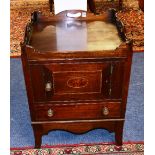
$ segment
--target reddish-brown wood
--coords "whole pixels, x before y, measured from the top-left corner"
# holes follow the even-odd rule
[[[32,123],[35,139],[35,147],[38,148],[41,146],[41,139],[42,135],[47,134],[49,131],[59,129],[69,131],[75,133],[81,133],[98,128],[104,128],[113,132],[115,132],[116,144],[118,146],[122,145],[123,126],[125,115],[126,106],[130,74],[132,55],[131,41],[127,40],[124,34],[124,28],[120,21],[116,18],[115,11],[112,10],[108,13],[104,14],[101,16],[89,15],[85,18],[82,17],[74,19],[65,16],[65,12],[53,17],[43,17],[40,13],[36,12],[33,13],[31,23],[27,25],[25,34],[24,41],[21,45],[22,53],[22,59],[25,81],[27,92]],[[81,34],[75,38],[75,33]],[[73,24],[65,25],[68,21]],[[107,37],[110,40],[105,44]],[[59,28],[61,33],[57,33]],[[79,28],[79,22],[82,23]],[[104,32],[104,36],[100,34]],[[68,44],[67,40],[71,40]]]
[[[138,0],[140,9],[143,11],[144,11],[144,0]]]
[[[87,3],[89,8],[91,12],[96,13],[95,3],[94,0],[87,0]],[[53,9],[54,0],[49,0],[50,10],[51,13]]]
[[[54,0],[49,0],[50,12],[52,12],[53,8],[53,6]]]
[[[87,3],[89,8],[92,13],[97,14],[98,14],[96,11],[95,1],[93,0],[87,0]],[[50,10],[51,13],[53,9],[54,0],[49,0]],[[122,0],[118,0],[119,5],[118,3],[119,6],[119,9],[122,9]],[[138,0],[140,1],[142,1],[140,0]],[[140,4],[142,4],[141,2]],[[145,0],[142,0],[143,1]],[[143,4],[144,4],[144,3],[143,2]]]
[[[60,120],[68,120],[87,119],[93,119],[114,118],[120,118],[121,114],[121,104],[119,103],[115,103],[115,102],[113,103],[105,103],[87,104],[89,103],[81,104],[80,105],[76,103],[72,104],[74,103],[67,105],[69,104],[60,104],[47,106],[43,105],[41,106],[37,106],[35,109],[35,120],[37,121],[41,121]],[[49,117],[48,112],[50,108],[52,111],[52,116],[50,116]],[[105,108],[108,108],[108,113],[104,113]]]
[[[123,128],[124,122],[125,121],[118,121],[120,122],[116,122],[115,125],[115,136],[116,144],[117,146],[121,146],[122,144]]]
[[[63,122],[58,121],[56,122],[40,122],[39,124],[34,122],[32,122],[33,129],[35,137],[35,148],[40,148],[42,139],[43,138],[39,135],[45,135],[49,132],[53,130],[63,130],[78,134],[82,134],[88,131],[98,128],[98,129],[101,128],[107,129],[110,133],[111,132],[115,131],[115,121],[111,120],[107,121],[100,121],[88,120],[90,121],[80,122],[81,121],[74,122],[76,121],[72,122],[65,121]]]
[[[95,1],[93,0],[87,0],[87,3],[91,12],[95,14],[98,12],[96,12]]]

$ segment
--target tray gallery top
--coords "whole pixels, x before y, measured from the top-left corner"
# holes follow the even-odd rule
[[[78,53],[87,52],[91,53],[96,52],[110,52],[115,51],[122,47],[127,49],[128,45],[126,37],[124,31],[124,27],[122,23],[117,19],[115,10],[111,10],[104,14],[98,16],[90,14],[85,17],[74,18],[66,16],[67,12],[60,13],[60,15],[55,16],[51,17],[47,17],[43,16],[40,12],[33,12],[31,22],[27,24],[24,40],[24,44],[27,45],[40,53],[63,53],[61,54],[68,53]]]

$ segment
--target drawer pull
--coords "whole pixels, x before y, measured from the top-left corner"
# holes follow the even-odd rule
[[[54,114],[52,109],[49,109],[48,112],[48,116],[50,117],[54,116],[52,115]]]
[[[102,113],[103,111],[103,115],[105,115],[105,116],[109,114],[109,109],[106,107],[104,107]]]
[[[48,91],[52,91],[52,83],[51,82],[47,82],[45,86],[45,91],[50,92]]]

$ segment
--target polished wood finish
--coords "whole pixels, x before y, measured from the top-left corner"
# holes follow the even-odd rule
[[[89,8],[92,13],[96,13],[96,9],[94,0],[87,0],[87,3]],[[52,12],[54,3],[54,0],[49,0],[50,10],[50,12]]]
[[[95,14],[97,13],[96,10],[95,4],[94,0],[87,0],[87,3],[91,12]]]
[[[144,0],[138,0],[140,9],[143,11],[144,11]]]
[[[102,128],[106,129],[110,132],[114,132],[116,127],[117,121],[90,121],[92,120],[85,122],[80,121],[76,122],[67,122],[69,121],[63,122],[46,122],[42,123],[42,122],[37,123],[37,124],[32,122],[32,126],[34,131],[35,141],[35,148],[40,148],[41,146],[41,135],[45,135],[48,134],[49,131],[56,130],[62,130],[67,131],[78,134],[82,134],[88,131],[98,128]],[[117,132],[117,137],[118,137],[122,138],[118,135],[123,134],[121,133]],[[123,120],[119,120],[118,122],[123,122]],[[120,147],[120,143],[118,143],[119,145]],[[119,142],[118,140],[117,142]]]
[[[119,8],[121,11],[123,4],[123,0],[119,0]]]
[[[51,105],[45,105],[37,106],[35,109],[35,121],[41,121],[60,120],[67,120],[88,119],[92,119],[97,118],[95,119],[110,118],[120,118],[121,114],[121,104],[119,103],[102,103],[90,104],[86,103],[84,104],[69,104],[63,105],[65,104]],[[50,115],[48,113],[50,108],[51,110],[52,109],[53,112],[52,113],[54,114]],[[104,110],[107,110],[104,108],[108,108],[108,112],[106,114]]]
[[[52,12],[53,8],[54,0],[49,0],[50,12]]]
[[[35,140],[35,147],[38,148],[41,146],[41,136],[52,130],[64,130],[79,134],[98,128],[104,128],[112,132],[115,132],[116,145],[122,146],[123,124],[124,124],[130,73],[132,57],[132,42],[126,38],[124,32],[125,30],[122,23],[117,18],[116,10],[111,10],[107,13],[97,16],[87,13],[87,17],[71,18],[67,17],[65,12],[53,17],[43,17],[40,12],[33,12],[31,22],[27,24],[24,41],[21,45],[22,55],[21,55],[25,80],[30,111]],[[105,44],[107,37],[109,40],[109,44]]]
[[[99,14],[100,13],[96,11],[95,1],[93,0],[87,0],[87,3],[89,8],[91,12],[95,14]],[[49,0],[50,12],[52,12],[54,3],[54,0]],[[121,10],[122,9],[123,1],[122,0],[118,0],[119,9]],[[140,6],[142,6],[141,3],[142,5],[142,1],[143,1],[145,0],[139,0],[140,2]],[[145,3],[143,3],[143,4],[144,4]],[[144,8],[145,7],[143,7],[143,8]]]

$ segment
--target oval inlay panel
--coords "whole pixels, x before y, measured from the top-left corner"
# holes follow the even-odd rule
[[[72,77],[74,78],[70,78],[67,82],[67,85],[72,88],[79,88],[86,87],[88,83],[88,80],[86,78],[82,77]]]

